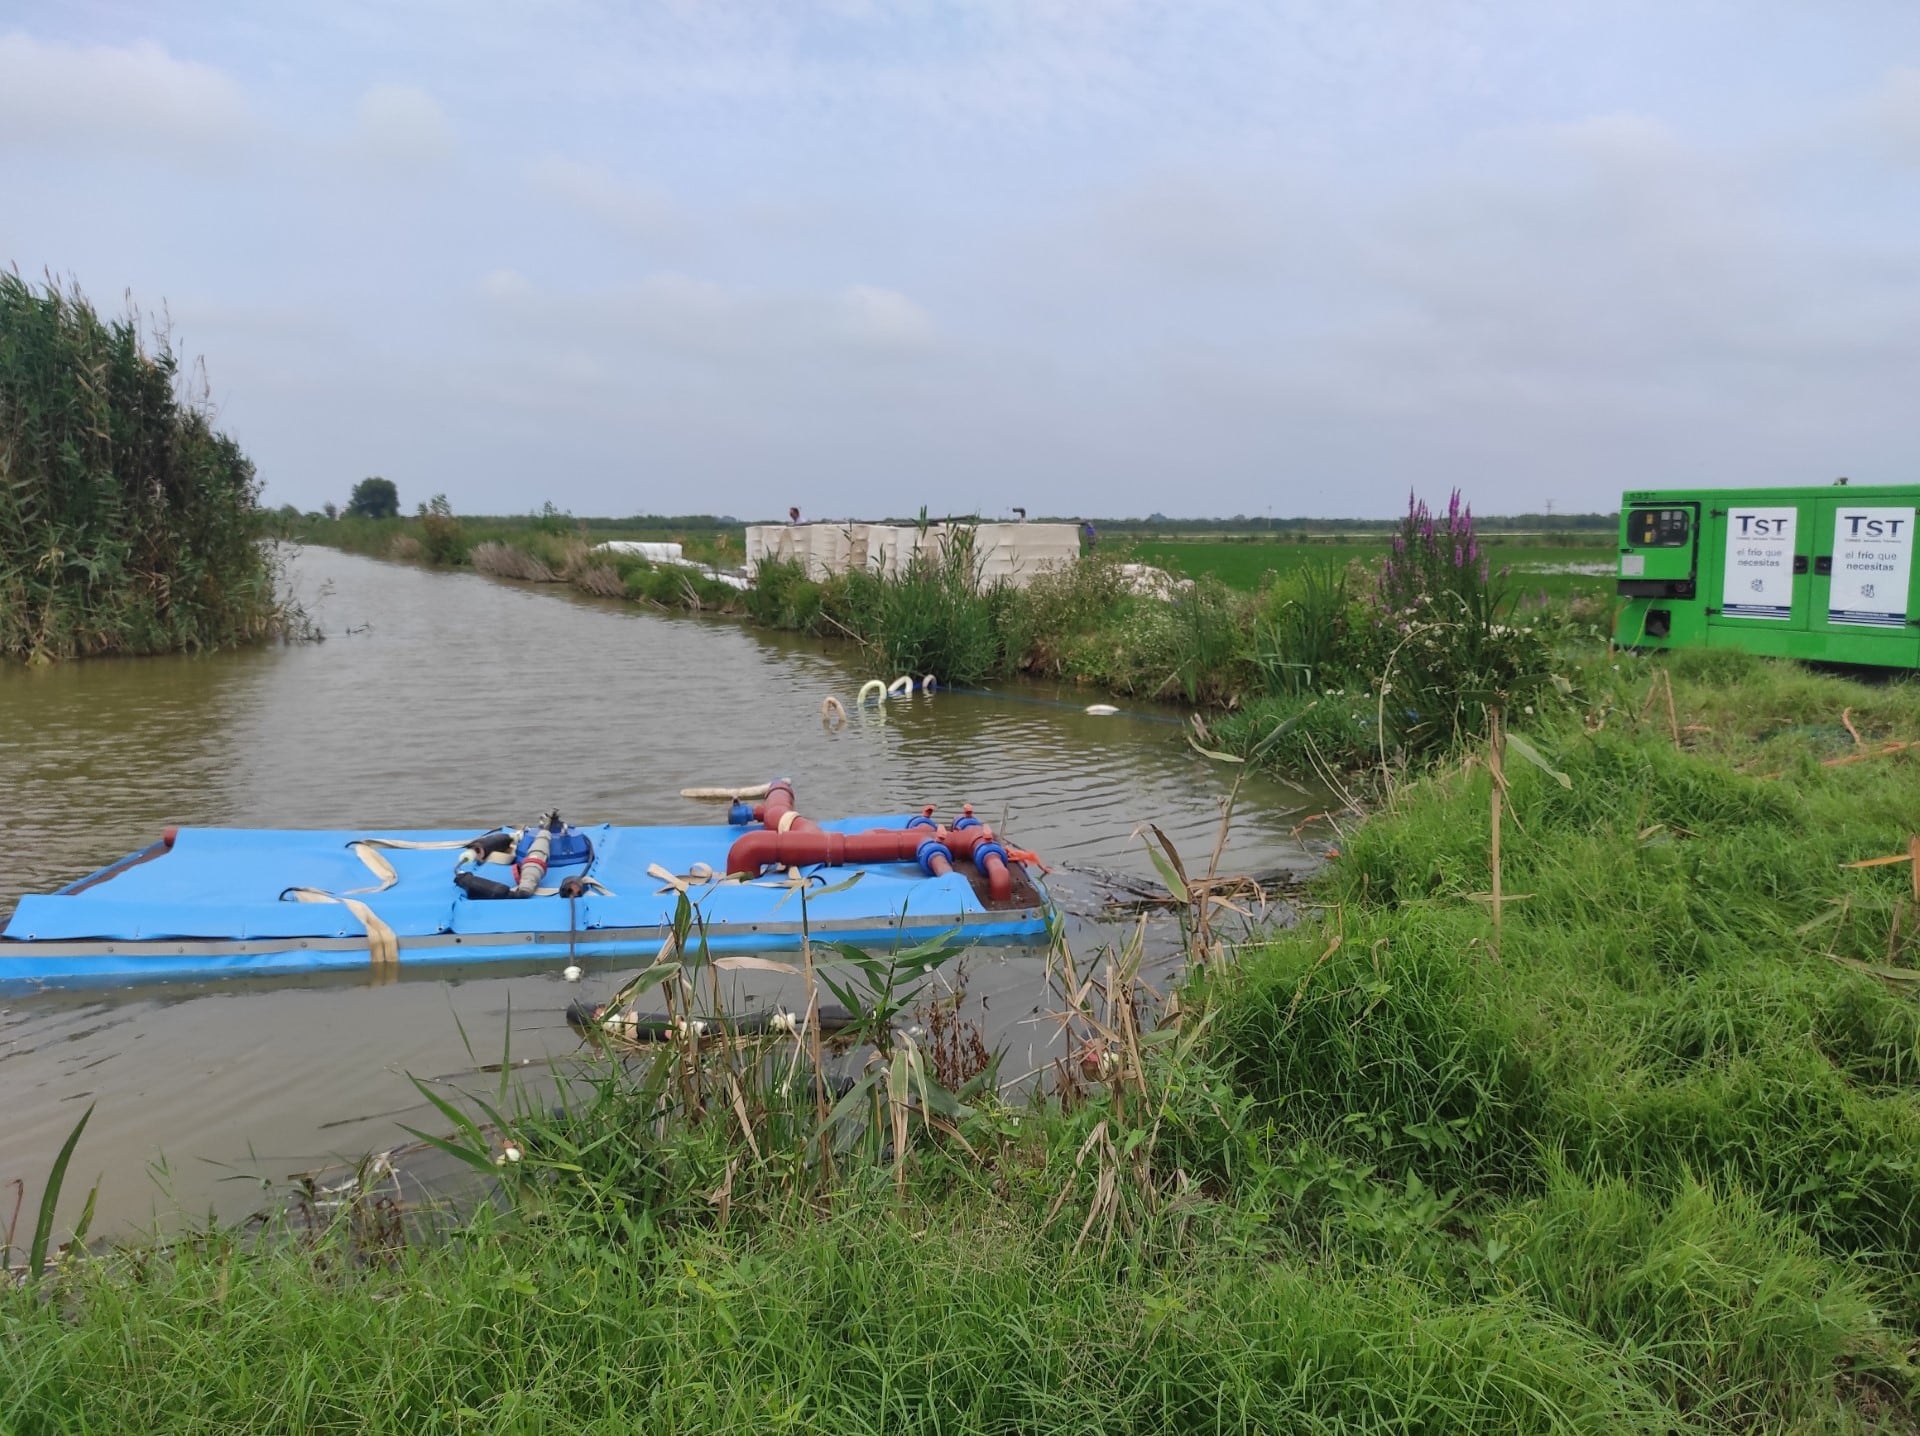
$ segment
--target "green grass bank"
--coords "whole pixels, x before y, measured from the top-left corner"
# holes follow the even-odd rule
[[[164,332],[149,332],[137,313],[103,321],[79,291],[52,282],[37,288],[11,272],[0,272],[0,658],[37,662],[85,656],[220,648],[283,634],[299,620],[283,603],[257,500],[259,488],[252,465],[231,439],[212,428],[210,402],[184,378]]]
[[[1054,954],[1053,999],[1071,1046],[1044,1099],[1007,1096],[935,1042],[886,1035],[915,994],[869,971],[872,1056],[852,1089],[814,1090],[805,1043],[775,1034],[744,1045],[680,1038],[652,1056],[605,1061],[556,1111],[475,1097],[447,1115],[452,1145],[501,1180],[500,1202],[441,1242],[400,1241],[374,1210],[348,1212],[324,1237],[262,1244],[231,1235],[68,1262],[0,1299],[0,1430],[590,1430],[1611,1432],[1912,1431],[1920,1318],[1920,891],[1909,862],[1920,788],[1919,686],[1851,681],[1737,655],[1583,661],[1505,744],[1497,879],[1493,749],[1464,739],[1382,794],[1311,893],[1318,916],[1226,955],[1196,947],[1176,1015],[1155,1023],[1134,1016],[1136,953]],[[665,971],[636,981],[695,1011],[699,990]]]
[[[861,572],[812,579],[799,563],[763,563],[745,594],[692,569],[596,551],[608,539],[675,540],[694,561],[724,569],[740,564],[740,534],[711,516],[584,521],[553,513],[517,518],[458,517],[439,499],[411,518],[286,518],[289,536],[376,556],[473,569],[500,577],[567,584],[602,597],[632,599],[665,609],[745,615],[761,627],[802,632],[857,648],[876,677],[932,673],[950,685],[975,685],[1018,677],[1076,685],[1106,695],[1168,702],[1252,718],[1226,724],[1224,742],[1243,745],[1309,696],[1330,700],[1309,726],[1331,762],[1349,767],[1381,746],[1356,709],[1389,667],[1471,649],[1467,666],[1417,676],[1428,697],[1411,722],[1407,704],[1392,704],[1390,746],[1430,747],[1443,723],[1435,695],[1452,691],[1445,726],[1475,710],[1475,694],[1545,662],[1536,651],[1574,635],[1592,639],[1606,624],[1611,575],[1569,571],[1608,566],[1611,541],[1578,531],[1555,535],[1480,533],[1456,493],[1443,517],[1416,500],[1392,530],[1333,536],[1105,541],[1073,567],[1019,589],[980,581],[965,527],[951,546],[920,555],[896,578]],[[1436,607],[1419,617],[1424,636],[1404,654],[1395,653],[1403,622],[1426,592]],[[1275,753],[1299,769],[1309,760],[1295,739]],[[1136,573],[1142,561],[1169,569],[1170,581]],[[1386,583],[1398,555],[1401,581]]]
[[[438,495],[414,515],[378,519],[349,515],[333,518],[282,511],[274,516],[278,531],[291,541],[318,544],[372,557],[449,568],[468,568],[494,577],[566,585],[598,597],[631,600],[667,610],[742,614],[746,608],[738,590],[709,578],[697,568],[651,563],[629,555],[597,551],[597,545],[614,541],[678,542],[691,562],[719,569],[735,568],[743,561],[741,531],[710,516],[651,516],[632,519],[579,519],[553,511],[525,516],[460,516]]]

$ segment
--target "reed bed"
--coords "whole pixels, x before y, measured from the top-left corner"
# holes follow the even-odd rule
[[[274,558],[264,543],[254,467],[231,439],[212,428],[204,381],[184,375],[164,330],[148,326],[137,312],[103,321],[79,290],[51,281],[37,288],[11,272],[0,272],[0,656],[34,663],[90,655],[216,648],[260,640],[298,627],[298,616],[282,602]]]

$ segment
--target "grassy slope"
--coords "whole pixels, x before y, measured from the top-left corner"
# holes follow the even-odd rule
[[[1192,1430],[1912,1430],[1910,1351],[1920,1327],[1920,1037],[1912,877],[1902,865],[1849,870],[1842,863],[1903,852],[1920,806],[1920,756],[1878,752],[1883,739],[1920,737],[1920,687],[1863,685],[1733,656],[1676,661],[1672,721],[1642,662],[1585,672],[1582,716],[1535,736],[1567,788],[1511,755],[1503,943],[1489,947],[1488,776],[1474,765],[1416,783],[1351,836],[1323,889],[1328,918],[1247,955],[1202,985],[1214,1013],[1198,1048],[1156,1066],[1154,1110],[1094,1105],[1028,1121],[1013,1147],[974,1130],[983,1158],[924,1150],[904,1206],[857,1172],[831,1219],[749,1199],[748,1155],[730,1228],[697,1219],[723,1150],[677,1198],[681,1218],[650,1225],[651,1186],[610,1207],[561,1197],[446,1246],[353,1271],[336,1250],[246,1260],[228,1243],[72,1270],[54,1302],[0,1298],[0,1430],[479,1429]],[[1097,1120],[1172,1173],[1108,1253],[1072,1248],[1093,1180],[1080,1166]],[[620,1146],[632,1126],[615,1122],[582,1146]]]

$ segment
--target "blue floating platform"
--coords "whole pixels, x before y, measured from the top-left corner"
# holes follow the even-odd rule
[[[1024,942],[1044,939],[1052,909],[1044,885],[1016,862],[1013,900],[993,903],[970,863],[931,877],[914,862],[805,867],[806,904],[789,876],[719,881],[731,841],[757,826],[629,827],[579,827],[593,843],[592,888],[583,895],[476,901],[454,885],[457,860],[472,831],[348,831],[181,829],[170,846],[156,844],[51,894],[24,896],[0,936],[0,983],[94,983],[314,973],[390,966],[353,904],[362,904],[392,936],[391,957],[402,971],[416,966],[655,957],[672,927],[682,891],[659,874],[675,874],[693,903],[708,952],[719,953],[797,949],[803,936],[883,950],[950,933],[963,942]],[[371,841],[443,845],[437,848],[379,847],[396,878],[384,889],[354,846]],[[907,827],[904,815],[821,821],[821,829],[844,833]],[[346,901],[292,901],[293,888],[337,895]],[[549,882],[583,871],[556,865]]]

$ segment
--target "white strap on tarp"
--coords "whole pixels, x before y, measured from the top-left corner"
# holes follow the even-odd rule
[[[344,906],[362,923],[368,937],[370,960],[376,966],[397,965],[399,958],[398,940],[392,929],[367,905],[350,896],[338,895],[318,889],[295,887],[285,890],[281,895],[282,901],[289,897],[304,903],[334,903]]]

